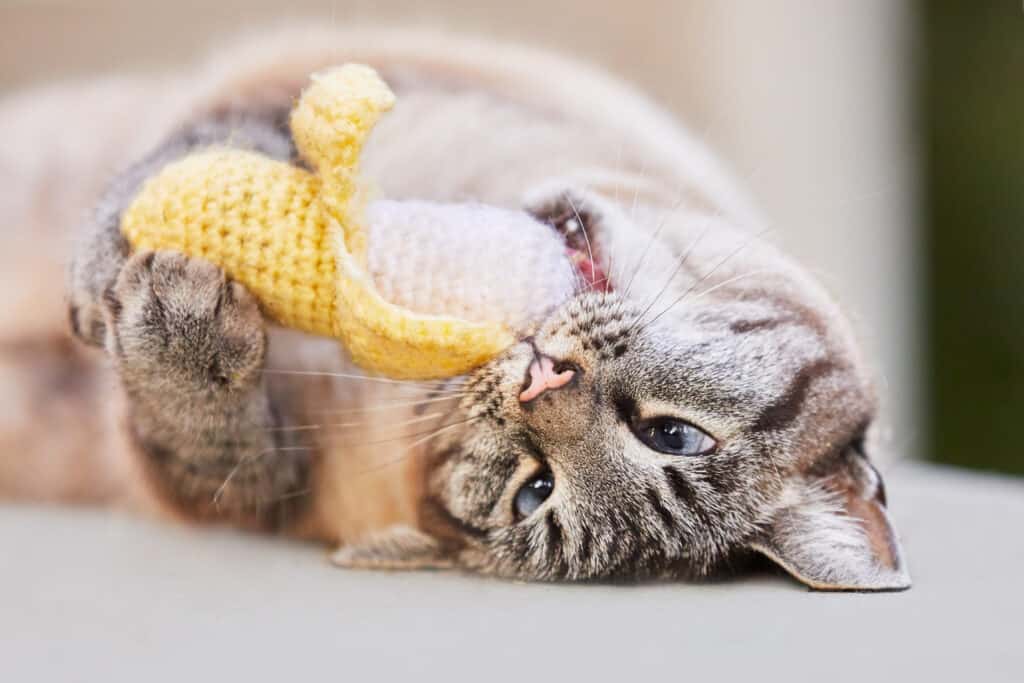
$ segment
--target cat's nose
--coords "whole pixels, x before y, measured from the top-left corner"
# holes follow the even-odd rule
[[[546,391],[558,389],[568,385],[576,375],[576,370],[572,364],[556,361],[546,356],[538,355],[529,366],[523,389],[519,396],[519,402],[526,403],[532,401]]]

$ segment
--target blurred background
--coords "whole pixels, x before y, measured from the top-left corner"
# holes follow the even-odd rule
[[[974,468],[1024,474],[1024,453],[1015,428],[1024,418],[1024,157],[1024,18],[1020,3],[1003,1],[797,0],[521,0],[515,2],[472,0],[133,0],[0,0],[0,95],[53,82],[115,72],[164,70],[198,61],[227,36],[305,19],[338,25],[365,23],[438,26],[538,45],[595,63],[642,87],[718,150],[759,204],[781,243],[812,269],[847,307],[877,367],[883,392],[888,468],[905,458],[922,458]]]

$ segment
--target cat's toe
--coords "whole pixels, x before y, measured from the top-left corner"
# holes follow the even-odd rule
[[[107,329],[104,314],[104,305],[84,297],[79,298],[72,294],[69,301],[68,312],[68,321],[72,334],[81,341],[92,346],[102,347],[105,342]]]
[[[126,262],[114,284],[104,297],[112,334],[108,344],[112,353],[122,360],[123,366],[180,378],[208,388],[238,388],[251,382],[258,374],[265,353],[265,337],[262,317],[255,300],[243,286],[229,279],[220,268],[203,260],[190,258],[175,252],[162,251],[136,253]]]

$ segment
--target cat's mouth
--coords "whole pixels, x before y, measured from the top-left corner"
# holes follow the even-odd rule
[[[608,292],[612,290],[612,284],[601,263],[602,253],[593,231],[587,229],[588,217],[574,208],[555,215],[546,217],[546,221],[563,240],[567,257],[579,277],[581,289],[589,291]]]
[[[597,259],[596,255],[592,255],[579,249],[567,247],[567,255],[581,279],[583,288],[590,291],[607,292],[612,290],[611,283]]]

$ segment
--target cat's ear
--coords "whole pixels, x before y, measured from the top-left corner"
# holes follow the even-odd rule
[[[446,569],[454,566],[454,561],[441,542],[435,538],[417,529],[402,525],[396,525],[371,534],[355,543],[343,545],[332,556],[332,561],[341,567],[360,569],[414,570],[419,569]]]
[[[767,556],[804,584],[816,590],[852,591],[888,591],[908,589],[911,583],[898,538],[887,514],[884,488],[880,475],[862,454],[851,448],[790,487],[788,499],[774,516],[763,535],[752,545],[753,549]]]

